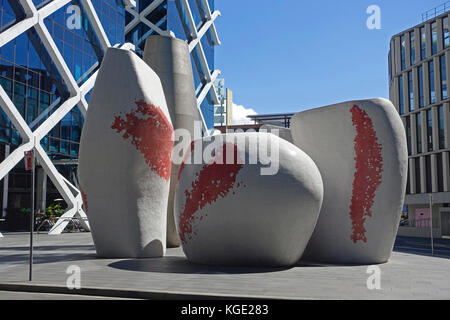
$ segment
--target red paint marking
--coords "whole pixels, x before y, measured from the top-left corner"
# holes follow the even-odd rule
[[[120,133],[125,130],[122,136],[125,140],[131,136],[131,142],[144,156],[146,162],[152,171],[156,172],[161,177],[168,181],[171,173],[171,155],[173,147],[173,128],[161,109],[144,101],[140,100],[135,102],[138,108],[129,112],[125,115],[126,120],[122,119],[121,116],[116,116],[113,125],[110,127]]]
[[[349,110],[352,114],[352,121],[357,133],[354,142],[354,148],[356,155],[355,159],[356,163],[355,167],[356,169],[354,176],[352,198],[350,208],[350,215],[352,222],[353,233],[351,238],[355,244],[359,240],[367,242],[364,225],[366,218],[372,216],[371,210],[374,202],[375,192],[378,187],[381,183],[383,169],[382,146],[378,142],[376,132],[373,127],[372,121],[365,111],[355,105]]]
[[[184,169],[185,165],[185,163],[187,159],[190,155],[194,149],[195,145],[195,141],[192,141],[188,150],[187,150],[179,169],[178,174],[177,181],[179,181],[181,174]]]
[[[80,190],[81,194],[84,207],[86,215],[88,212],[88,205],[87,196],[84,192],[80,186]]]
[[[235,185],[237,175],[244,165],[239,163],[241,162],[237,146],[232,143],[225,143],[223,146],[215,150],[215,158],[209,163],[203,166],[198,175],[196,180],[192,183],[192,187],[191,191],[185,190],[186,200],[184,210],[180,216],[179,227],[179,235],[183,243],[187,243],[187,237],[191,240],[193,231],[193,225],[194,221],[203,219],[202,215],[195,217],[195,213],[206,205],[215,202],[218,198],[227,196]],[[226,164],[226,156],[227,152],[234,152],[234,164]],[[224,164],[219,164],[215,162],[221,162]]]

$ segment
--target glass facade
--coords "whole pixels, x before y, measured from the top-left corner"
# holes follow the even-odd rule
[[[421,27],[420,30],[420,38],[421,56],[421,60],[426,59],[426,34],[425,27]]]
[[[69,91],[50,56],[34,28],[30,28],[0,48],[0,84],[30,128],[34,131],[56,111],[69,97]],[[103,57],[103,51],[80,1],[72,0],[55,12],[46,17],[43,21],[56,46],[78,85],[82,85],[97,69]],[[80,137],[84,119],[82,114],[76,105],[41,141],[41,145],[52,160],[61,162],[53,162],[59,173],[76,185],[76,171]],[[124,41],[125,9],[117,5],[116,0],[91,0],[94,8],[109,40],[113,45]],[[9,209],[28,207],[30,202],[30,172],[24,170],[24,161],[20,161],[9,174],[7,203],[1,203]],[[0,159],[4,159],[6,147],[9,144],[9,153],[13,152],[22,142],[18,132],[14,127],[7,115],[0,108]],[[0,32],[5,30],[26,17],[18,0],[0,0]],[[47,187],[46,201],[62,197],[50,179],[46,179]],[[51,3],[47,0],[32,0],[38,8]],[[89,93],[85,98],[89,102]],[[78,6],[79,10],[71,6]]]
[[[418,73],[419,97],[419,106],[420,108],[424,107],[424,92],[423,73],[423,67],[421,66],[420,65],[418,69]]]
[[[0,83],[30,127],[34,130],[48,118],[64,101],[69,95],[67,89],[51,59],[34,29],[31,29],[0,48]],[[68,28],[67,20],[73,19],[74,12],[70,9],[69,5],[77,5],[82,8],[79,0],[74,0],[46,18],[44,22],[55,43],[78,84],[82,85],[96,69],[102,58],[102,51],[92,28],[83,10],[80,16],[80,28]],[[77,158],[78,154],[80,134],[84,119],[80,110],[76,107],[61,120],[41,142],[42,147],[48,152],[50,158],[55,159]],[[115,0],[92,0],[100,20],[111,43],[124,42],[124,10],[116,6]],[[22,142],[19,135],[4,112],[0,108],[0,141],[9,144],[14,148]],[[2,5],[2,15],[12,14],[19,16],[23,14],[16,0],[0,0]],[[44,0],[39,2],[34,4],[45,4]]]
[[[445,17],[443,20],[443,39],[444,49],[450,47],[450,36],[449,21],[448,17]]]
[[[410,57],[411,63],[412,65],[416,63],[415,45],[415,33],[416,32],[412,31],[410,33]]]
[[[447,132],[449,112],[448,61],[448,51],[450,47],[450,10],[444,10],[439,15],[393,36],[390,40],[389,64],[390,80],[390,99],[397,103],[398,110],[404,122],[407,141],[410,170],[408,175],[409,183],[407,194],[415,193],[446,192],[450,194],[450,190],[444,190],[444,185],[448,186],[450,182],[446,168],[449,164],[448,153]],[[405,51],[405,38],[407,47]],[[406,62],[404,57],[406,51]]]
[[[177,38],[189,41],[193,40],[192,39],[187,13],[180,0],[170,1],[165,0],[158,7],[147,16],[148,20],[162,30],[169,30],[173,32]],[[142,55],[145,45],[145,39],[149,36],[158,33],[141,22],[126,34],[126,40],[136,45],[138,53]],[[194,49],[191,54],[191,59],[196,90],[197,96],[207,84],[205,75],[206,71],[202,65],[198,49]],[[214,41],[210,28],[202,38],[201,41],[208,67],[212,73],[215,65],[214,50]],[[202,1],[192,0],[188,0],[197,30],[206,22],[206,12],[204,7]],[[209,92],[200,107],[207,126],[211,130],[214,126],[214,103],[210,92]],[[137,3],[136,11],[140,12],[150,5],[155,0],[138,0]],[[126,15],[126,23],[133,21],[133,16],[127,12]],[[209,0],[210,10],[214,11],[214,0]]]
[[[436,96],[434,71],[434,63],[435,62],[431,61],[428,63],[429,69],[429,78],[430,96],[430,103],[435,103],[436,101]]]
[[[444,115],[444,110],[442,105],[438,107],[438,123],[439,145],[439,149],[445,149],[445,142]]]
[[[404,105],[403,88],[403,76],[400,76],[399,79],[399,112],[400,114],[404,114]]]
[[[416,157],[418,158],[415,158],[415,170],[414,168],[415,174],[415,180],[416,192],[414,193],[421,193],[421,176],[420,171],[421,173],[420,157]]]
[[[438,36],[437,31],[437,22],[433,22],[431,25],[431,31],[432,37],[431,35],[432,47],[432,53],[433,55],[437,53]]]
[[[422,129],[421,118],[421,114],[420,112],[416,114],[416,132],[417,148],[417,152],[418,154],[422,153]]]
[[[408,74],[408,88],[409,106],[409,112],[414,111],[414,91],[413,80],[413,76],[412,71],[409,71]]]
[[[400,38],[401,46],[401,70],[404,70],[406,67],[406,42],[405,37],[403,34]]]
[[[406,127],[407,145],[408,151],[408,155],[411,155],[411,129],[410,116],[407,116],[405,120],[406,120],[406,124],[405,122]]]
[[[428,109],[426,114],[427,130],[427,141],[428,151],[432,151],[433,149],[433,143],[432,120],[432,109]]]
[[[441,95],[442,95],[441,99],[444,100],[448,98],[448,89],[447,80],[446,63],[446,59],[445,55],[440,57],[440,70],[441,90]]]

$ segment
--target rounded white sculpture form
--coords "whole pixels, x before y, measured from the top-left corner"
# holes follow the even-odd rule
[[[291,143],[293,143],[292,135],[291,130],[290,128],[287,128],[273,125],[265,124],[260,127],[260,132],[265,132],[272,133],[279,136],[281,138]]]
[[[104,257],[130,258],[159,257],[164,255],[166,246],[166,214],[171,171],[171,155],[173,144],[172,138],[173,130],[166,104],[164,93],[159,78],[147,64],[131,51],[109,48],[101,65],[92,94],[81,138],[79,162],[79,178],[94,242],[98,255]]]
[[[311,157],[317,165],[322,175],[324,186],[324,201],[317,225],[302,259],[334,263],[373,264],[387,262],[392,251],[398,227],[405,194],[407,175],[407,147],[405,131],[400,118],[391,102],[384,98],[346,102],[298,113],[291,120],[294,143]]]
[[[185,156],[185,160],[180,169],[174,204],[176,224],[185,254],[191,262],[203,264],[273,266],[288,266],[296,263],[301,256],[314,229],[323,198],[323,187],[320,173],[311,158],[294,145],[272,134],[270,133],[247,133],[223,134],[194,141]],[[202,151],[207,155],[214,154],[210,159],[202,159]]]

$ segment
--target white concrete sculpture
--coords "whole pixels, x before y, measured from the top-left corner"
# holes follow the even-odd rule
[[[373,264],[386,262],[390,257],[397,231],[406,188],[407,172],[407,147],[405,131],[400,118],[391,102],[385,99],[369,99],[371,100],[352,101],[310,110],[298,113],[292,118],[291,125],[294,143],[311,157],[317,165],[322,175],[324,186],[324,200],[317,225],[302,259],[335,263]]]
[[[193,138],[194,135],[195,121],[200,121],[193,75],[189,49],[188,44],[183,40],[171,37],[157,35],[153,35],[146,39],[144,54],[144,61],[154,70],[161,80],[163,87],[172,123],[175,130],[181,128],[187,129]],[[172,172],[167,213],[167,247],[176,247],[180,246],[180,241],[177,234],[174,219],[173,204],[179,166],[172,163]]]
[[[171,171],[171,156],[173,145],[173,130],[162,86],[160,80],[153,70],[135,54],[126,50],[110,48],[103,59],[91,98],[81,138],[79,162],[79,179],[95,245],[98,255],[104,257],[128,258],[159,257],[164,255],[166,246],[166,214]]]
[[[320,173],[311,158],[294,145],[272,134],[252,132],[218,135],[193,141],[185,156],[185,161],[180,168],[174,204],[176,224],[185,254],[191,262],[203,264],[274,266],[288,266],[296,263],[301,256],[314,229],[323,198],[323,187]],[[212,157],[199,162],[194,161],[202,158],[203,153]]]
[[[260,131],[263,132],[273,133],[277,135],[281,138],[291,143],[293,143],[291,129],[273,125],[265,124],[260,127]]]

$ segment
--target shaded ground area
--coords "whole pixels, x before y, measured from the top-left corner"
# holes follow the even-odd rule
[[[71,233],[58,236],[39,234],[35,236],[35,247],[34,284],[65,287],[68,276],[67,268],[73,264],[81,268],[81,288],[93,288],[97,290],[122,290],[114,296],[126,296],[126,292],[154,293],[160,296],[165,293],[187,295],[220,296],[236,298],[249,297],[256,297],[300,299],[450,299],[450,240],[435,241],[435,257],[427,256],[429,248],[429,239],[397,238],[396,249],[388,263],[379,265],[381,272],[381,290],[371,290],[367,289],[367,266],[333,266],[302,264],[289,268],[280,269],[213,267],[195,265],[188,262],[180,248],[168,249],[166,257],[153,259],[100,259],[96,257],[90,233]],[[0,238],[0,299],[8,298],[8,293],[2,292],[2,284],[12,284],[27,283],[28,275],[28,233],[9,233]],[[33,298],[41,299],[46,296],[37,294]]]
[[[432,252],[431,239],[429,238],[419,238],[401,237],[397,237],[394,247],[394,251],[400,252],[411,253],[420,255],[431,256]],[[433,256],[436,257],[440,257],[450,259],[450,239],[433,239],[433,245],[434,249]]]

